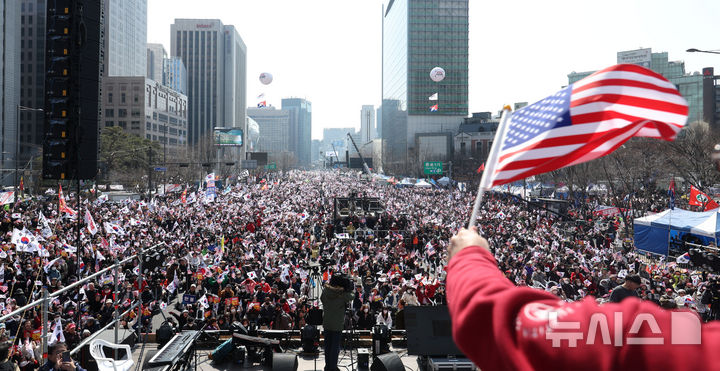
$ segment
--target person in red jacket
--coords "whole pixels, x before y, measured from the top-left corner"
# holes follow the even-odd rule
[[[599,305],[591,296],[576,302],[565,302],[548,292],[527,287],[515,287],[500,271],[485,239],[479,236],[475,227],[469,230],[464,229],[451,239],[448,250],[449,260],[447,271],[447,297],[452,323],[453,337],[460,350],[482,370],[535,370],[540,369],[563,370],[720,370],[717,352],[720,347],[720,322],[712,322],[702,325],[700,319],[695,313],[687,311],[667,311],[652,303],[630,298],[618,303]]]

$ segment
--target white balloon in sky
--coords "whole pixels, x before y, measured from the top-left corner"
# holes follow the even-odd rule
[[[259,77],[260,81],[265,85],[266,85],[270,84],[273,80],[273,78],[272,74],[265,72],[266,73],[261,73]]]
[[[433,81],[438,82],[442,81],[445,77],[445,71],[443,68],[439,67],[435,67],[431,70],[430,74],[430,77]]]

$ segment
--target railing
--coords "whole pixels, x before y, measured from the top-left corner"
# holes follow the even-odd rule
[[[715,251],[720,252],[720,248],[709,246],[702,245],[698,244],[691,243],[689,242],[685,242],[685,245],[689,245],[690,246],[699,248],[704,249],[714,250]]]
[[[404,237],[410,231],[406,230],[391,230],[369,229],[355,229],[352,233],[348,232],[347,228],[343,227],[341,233],[334,232],[335,234],[346,233],[353,239],[360,237],[365,237],[369,235],[380,236],[384,237],[393,233],[399,234]]]
[[[112,270],[114,271],[114,292],[113,296],[114,300],[119,300],[118,279],[121,266],[137,258],[139,261],[139,270],[138,287],[142,289],[144,278],[142,266],[143,262],[143,255],[153,251],[160,247],[165,246],[165,243],[160,243],[146,249],[141,249],[138,254],[133,255],[121,261],[117,261],[111,266],[103,269],[79,281],[50,294],[48,293],[47,286],[43,285],[42,290],[42,298],[34,301],[5,315],[0,317],[0,324],[15,315],[20,314],[22,318],[26,310],[37,306],[41,306],[42,320],[42,349],[43,359],[47,358],[48,320],[48,307],[50,302],[55,298],[66,292],[84,284]],[[75,354],[85,345],[97,337],[103,331],[109,328],[110,326],[115,325],[115,343],[118,343],[118,323],[120,319],[141,305],[141,296],[138,296],[137,300],[128,310],[121,314],[118,312],[118,302],[114,303],[115,310],[113,320],[96,333],[85,339],[76,347],[70,353]],[[140,338],[140,332],[142,326],[138,326],[138,338]],[[142,315],[139,312],[138,318]]]

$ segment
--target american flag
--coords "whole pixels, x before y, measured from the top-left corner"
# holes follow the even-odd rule
[[[430,106],[430,108],[429,108],[431,112],[435,112],[438,111],[438,104],[434,104],[436,105]]]
[[[637,65],[619,64],[599,71],[561,90],[555,94],[513,113],[507,122],[504,135],[496,140],[501,146],[494,157],[488,160],[487,178],[483,182],[484,189],[599,158],[610,153],[634,136],[673,140],[686,123],[688,112],[687,103],[673,84],[657,73]],[[491,163],[495,164],[494,169],[489,168]]]

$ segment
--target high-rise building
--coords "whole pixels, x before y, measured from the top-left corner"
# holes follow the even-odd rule
[[[382,106],[379,106],[376,110],[376,118],[377,122],[376,125],[376,138],[381,138],[383,137],[382,132]]]
[[[363,105],[360,114],[361,118],[360,135],[360,141],[359,145],[367,143],[375,138],[375,110],[373,105]]]
[[[0,145],[3,169],[14,168],[15,162],[17,128],[18,124],[17,115],[17,107],[20,102],[20,80],[21,74],[20,70],[21,32],[21,2],[14,0],[0,0],[0,40],[2,44],[0,50],[0,118],[2,134]],[[2,185],[13,184],[14,178],[11,173],[2,170]]]
[[[272,158],[284,152],[290,152],[290,112],[283,109],[279,110],[274,107],[259,108],[249,107],[247,110],[248,116],[257,123],[259,130],[259,139],[255,150],[258,152],[267,152],[269,157]]]
[[[164,60],[163,74],[162,83],[165,85],[182,94],[187,94],[188,81],[187,78],[187,70],[181,58],[177,57],[172,57]]]
[[[43,109],[45,102],[44,90],[45,78],[45,47],[46,9],[45,0],[22,0],[21,5],[20,28],[20,43],[21,47],[20,58],[20,104],[25,107],[37,109]],[[33,157],[41,153],[42,143],[44,114],[40,111],[24,110],[20,112],[20,131],[19,135],[21,167]]]
[[[688,115],[688,123],[692,123],[699,120],[703,120],[704,116],[703,99],[704,94],[703,89],[703,83],[704,77],[699,71],[691,74],[686,72],[684,61],[669,61],[669,57],[667,52],[652,53],[651,48],[645,48],[634,50],[617,52],[617,63],[626,63],[637,64],[650,69],[660,74],[677,86],[680,93],[687,101],[689,110]],[[586,71],[584,72],[571,72],[568,76],[568,83],[572,84],[594,73],[596,71]]]
[[[246,120],[246,64],[247,48],[233,25],[224,25],[220,20],[206,19],[177,19],[171,26],[171,57],[179,57],[187,69],[187,93],[189,102],[188,117],[188,141],[191,146],[196,146],[200,143],[207,143],[212,137],[214,127],[241,127],[245,130]],[[241,155],[244,159],[245,146]]]
[[[169,154],[174,154],[179,150],[185,148],[187,135],[187,116],[188,101],[187,97],[160,83],[143,76],[118,76],[103,78],[103,101],[101,105],[103,113],[103,121],[100,126],[104,128],[118,126],[127,132],[163,144]]]
[[[290,151],[295,153],[298,161],[297,165],[303,167],[309,166],[311,162],[312,107],[312,103],[302,98],[286,98],[281,100],[282,109],[290,112]]]
[[[155,81],[163,82],[164,70],[164,61],[167,57],[166,50],[162,44],[147,43],[147,70],[146,77]]]
[[[104,56],[105,76],[146,76],[147,72],[147,0],[105,0],[105,52]]]
[[[383,16],[382,95],[382,117],[383,165],[386,171],[415,171],[417,167],[411,167],[422,157],[429,160],[445,160],[452,155],[452,136],[468,113],[468,0],[390,0],[385,2]],[[431,81],[429,74],[434,67],[444,68],[446,77],[440,82]],[[433,140],[438,146],[423,145],[426,136],[444,136],[449,138],[444,141]],[[426,152],[423,156],[419,153],[421,147]]]

